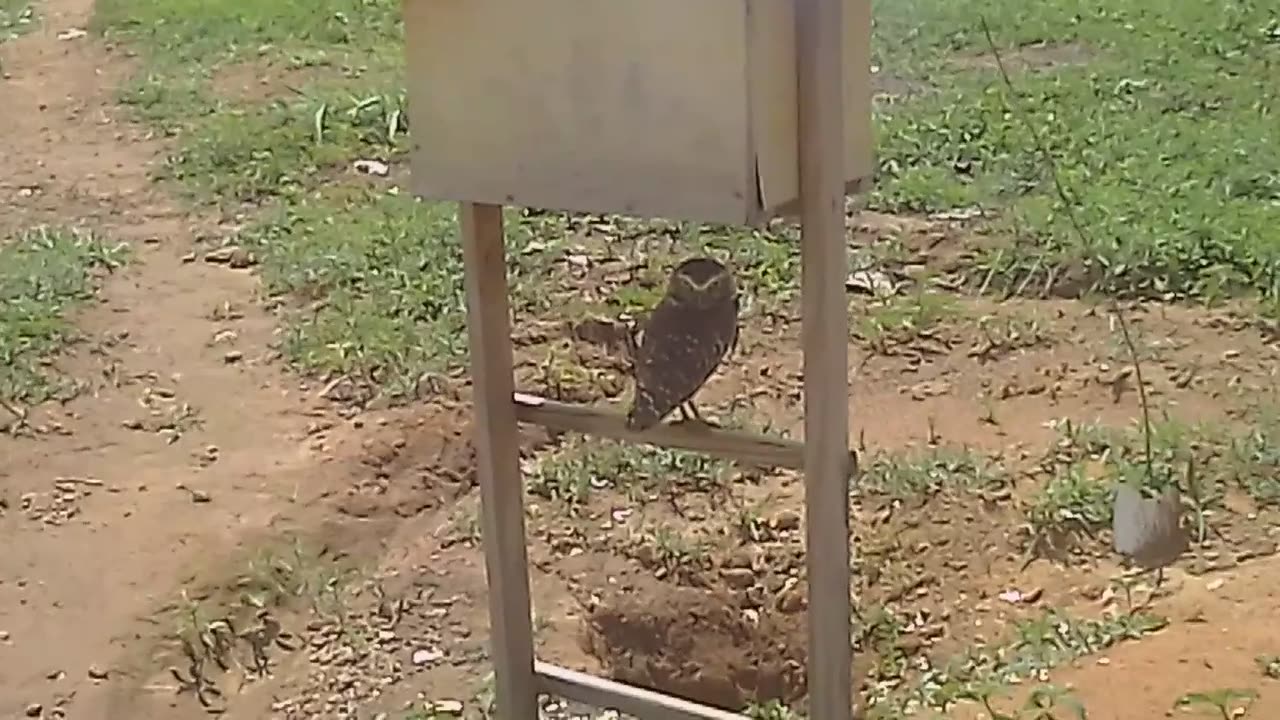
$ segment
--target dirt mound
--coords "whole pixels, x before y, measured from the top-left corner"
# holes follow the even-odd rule
[[[637,585],[611,590],[588,614],[584,622],[584,643],[586,651],[598,659],[608,674],[617,680],[735,711],[751,703],[776,699],[791,705],[805,694],[806,639],[803,614],[787,615],[747,613],[731,596],[723,592],[665,585],[656,581],[642,581]]]
[[[471,409],[469,405],[453,406],[422,406],[387,412],[372,422],[343,430],[344,438],[334,438],[336,444],[349,443],[360,445],[350,454],[359,460],[352,470],[358,478],[338,501],[339,512],[353,517],[368,518],[391,512],[401,517],[412,517],[424,511],[452,503],[475,487],[475,451],[472,442]],[[533,452],[548,445],[551,440],[546,430],[523,425],[520,429],[521,453]]]

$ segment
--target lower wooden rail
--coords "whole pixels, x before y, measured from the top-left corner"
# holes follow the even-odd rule
[[[513,400],[518,421],[542,426],[552,430],[568,431],[625,441],[700,452],[758,466],[803,469],[805,444],[799,441],[736,430],[724,429],[696,422],[663,423],[642,432],[629,430],[622,414],[585,406],[568,404],[522,393],[513,393]],[[849,451],[847,474],[852,475],[856,470],[856,453]]]
[[[610,708],[643,720],[745,720],[744,716],[720,709],[641,688],[575,671],[535,660],[534,669],[535,681],[540,691],[600,708]]]

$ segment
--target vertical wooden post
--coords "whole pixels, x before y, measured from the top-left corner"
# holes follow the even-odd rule
[[[804,354],[805,408],[806,556],[810,598],[808,676],[812,720],[847,720],[853,712],[849,544],[848,389],[847,364],[848,314],[845,284],[847,271],[844,203],[844,112],[842,66],[843,5],[841,0],[796,0],[796,27],[800,198],[802,233],[802,341]]]
[[[463,248],[474,415],[473,437],[481,495],[483,540],[487,577],[490,626],[490,652],[495,674],[495,714],[498,720],[530,720],[538,717],[536,688],[533,670],[533,645],[523,506],[523,487],[519,465],[519,434],[513,400],[513,365],[502,207],[494,205],[462,203],[458,214]]]

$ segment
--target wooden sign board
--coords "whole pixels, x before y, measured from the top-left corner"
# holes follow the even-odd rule
[[[427,198],[583,212],[612,213],[754,226],[776,214],[794,212],[798,196],[797,89],[794,0],[405,0],[414,194]],[[844,174],[849,188],[859,186],[872,176],[869,0],[844,0]]]

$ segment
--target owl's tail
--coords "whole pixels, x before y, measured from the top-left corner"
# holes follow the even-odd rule
[[[655,425],[661,420],[662,414],[655,406],[653,396],[648,392],[638,388],[635,397],[627,416],[627,429],[634,431],[643,431]]]

